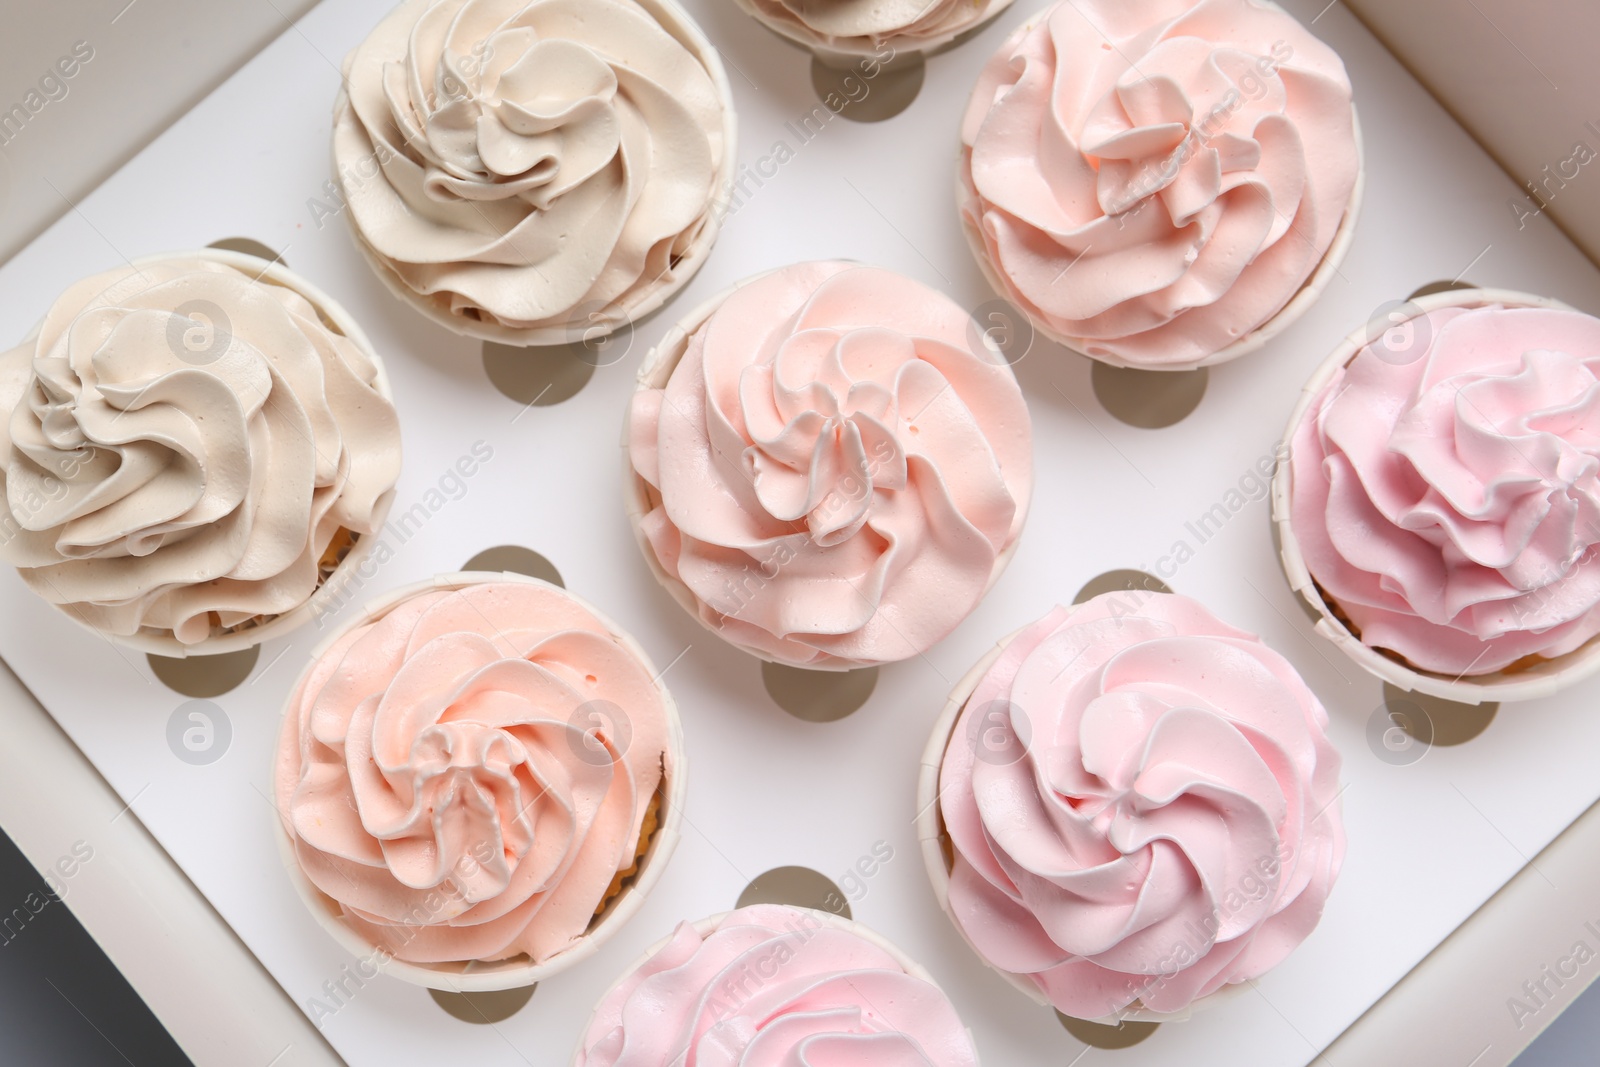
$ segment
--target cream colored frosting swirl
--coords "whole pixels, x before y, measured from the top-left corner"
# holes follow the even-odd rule
[[[388,278],[437,319],[462,332],[505,337],[553,326],[602,327],[642,313],[693,273],[701,258],[690,253],[715,231],[712,202],[730,140],[720,65],[683,14],[667,0],[406,0],[345,60],[346,89],[336,105],[334,127],[335,178],[360,241]]]
[[[339,530],[371,534],[398,478],[401,450],[396,410],[377,390],[378,367],[359,345],[330,327],[303,295],[215,260],[196,256],[116,269],[81,281],[58,298],[32,339],[0,358],[0,479],[6,502],[0,517],[0,558],[16,566],[30,587],[80,620],[111,635],[171,638],[193,646],[222,631],[306,604],[321,582],[320,561]]]
[[[944,993],[925,978],[913,974],[885,948],[849,929],[827,923],[816,913],[780,905],[754,905],[729,914],[702,931],[682,923],[665,945],[615,987],[597,1006],[574,1067],[734,1067],[978,1067],[970,1036]]]
[[[1023,26],[1002,46],[980,77],[963,124],[962,211],[993,281],[1042,327],[1085,353],[1137,365],[1189,364],[1211,356],[1266,324],[1300,291],[1329,250],[1353,197],[1359,162],[1349,81],[1339,57],[1277,6],[1247,0],[1070,0]]]
[[[738,0],[743,7],[782,34],[808,44],[846,51],[865,52],[884,44],[899,48],[929,47],[939,45],[994,16],[1010,5],[1011,0]]]
[[[669,761],[667,712],[650,670],[594,615],[559,588],[526,582],[495,582],[417,594],[343,636],[310,667],[291,699],[278,747],[276,800],[303,872],[318,889],[338,902],[347,925],[400,960],[428,963],[505,959],[524,953],[540,963],[583,937],[614,880],[633,866],[647,812]]]
[[[940,775],[940,809],[955,854],[949,889],[950,913],[978,952],[993,966],[1035,984],[1056,1008],[1077,1018],[1104,1018],[1131,1005],[1171,1013],[1226,986],[1258,977],[1286,957],[1315,928],[1342,862],[1345,840],[1338,800],[1339,755],[1326,735],[1327,713],[1291,665],[1254,636],[1222,623],[1193,600],[1169,594],[1109,593],[1074,608],[1058,608],[1017,635],[977,684],[952,731]]]
[[[1411,320],[1412,348],[1398,354],[1381,340],[1365,347],[1323,388],[1294,434],[1290,507],[1294,531],[1310,573],[1370,646],[1399,653],[1416,667],[1457,677],[1497,672],[1527,657],[1557,658],[1600,635],[1600,319],[1572,310],[1492,306],[1436,309]]]
[[[701,620],[728,640],[761,656],[803,666],[838,668],[900,660],[927,650],[970,613],[1002,569],[1025,518],[1032,483],[1031,424],[1010,366],[983,345],[970,316],[946,296],[892,272],[838,262],[793,265],[750,282],[731,294],[690,337],[664,388],[643,388],[634,397],[629,434],[632,469],[650,486],[652,505],[640,522],[645,544],[666,577],[689,591]]]

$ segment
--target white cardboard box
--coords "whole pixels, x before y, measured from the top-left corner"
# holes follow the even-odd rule
[[[931,60],[927,85],[909,112],[879,127],[832,123],[732,218],[704,274],[661,315],[639,326],[635,351],[562,406],[524,410],[489,387],[474,344],[445,335],[392,301],[365,269],[341,225],[316,226],[338,61],[388,7],[374,0],[327,0],[0,271],[0,336],[21,336],[65,284],[121,258],[247,234],[285,252],[289,264],[340,299],[366,326],[393,373],[409,451],[399,507],[416,500],[474,440],[491,440],[497,458],[384,568],[371,592],[453,568],[490,544],[525,543],[555,560],[570,586],[631,628],[661,664],[688,650],[666,679],[684,708],[694,771],[685,841],[664,884],[632,927],[590,963],[540,988],[527,1009],[493,1029],[459,1024],[399,982],[372,982],[325,1024],[325,1037],[352,1064],[444,1054],[489,1063],[565,1064],[592,1001],[624,964],[678,920],[725,909],[754,874],[789,863],[840,873],[881,839],[897,854],[855,906],[855,915],[896,940],[947,984],[991,1064],[1070,1061],[1081,1046],[973,961],[934,905],[918,863],[910,822],[917,753],[946,688],[990,642],[1112,567],[1149,566],[1272,445],[1304,377],[1339,339],[1381,304],[1428,282],[1453,278],[1542,292],[1600,312],[1600,273],[1551,229],[1518,231],[1503,203],[1517,188],[1345,9],[1324,10],[1315,28],[1347,58],[1364,116],[1369,164],[1367,204],[1352,254],[1321,304],[1262,353],[1215,371],[1200,411],[1169,431],[1138,431],[1111,420],[1093,398],[1087,365],[1042,342],[1017,369],[1034,410],[1041,485],[1020,555],[989,601],[928,660],[885,669],[869,706],[843,722],[819,727],[785,717],[763,692],[758,665],[705,635],[655,588],[633,546],[617,497],[616,428],[642,351],[699,298],[751,272],[799,259],[848,256],[896,268],[977,305],[989,299],[962,243],[949,193],[956,119],[978,68],[1009,28],[1043,5],[1027,0],[962,49]],[[1311,636],[1273,562],[1264,501],[1240,514],[1172,580],[1230,620],[1257,630],[1294,660],[1330,706],[1346,767],[1350,860],[1321,929],[1254,993],[1115,1055],[1128,1064],[1308,1063],[1600,796],[1593,755],[1600,733],[1582,693],[1505,710],[1480,740],[1397,769],[1371,757],[1364,736],[1378,686]],[[251,681],[219,700],[233,728],[228,755],[206,768],[179,763],[166,748],[166,721],[183,700],[155,682],[144,662],[77,630],[6,575],[0,579],[0,652],[291,997],[302,1008],[349,961],[319,932],[275,867],[266,763],[284,694],[318,632],[267,645]],[[689,4],[728,60],[741,116],[741,159],[758,160],[814,102],[805,58],[718,0]],[[1503,1012],[1513,981],[1480,1012]],[[1318,5],[1289,5],[1307,22]]]

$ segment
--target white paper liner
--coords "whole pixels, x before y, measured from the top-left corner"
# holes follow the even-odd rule
[[[714,245],[726,213],[715,206],[731,187],[738,162],[737,121],[731,87],[719,53],[690,14],[674,0],[634,0],[701,62],[715,86],[723,108],[723,159],[711,187],[707,221],[673,268],[674,278],[663,284],[646,287],[630,305],[607,305],[605,312],[620,312],[622,318],[611,330],[602,323],[567,322],[530,329],[520,329],[449,313],[404,283],[365,240],[348,211],[351,238],[376,276],[396,299],[456,335],[522,347],[535,347],[597,342],[627,324],[636,323],[660,308],[699,272]]]
[[[1201,359],[1184,363],[1148,364],[1124,360],[1112,354],[1091,355],[1085,351],[1086,340],[1062,335],[1026,309],[1014,304],[1040,334],[1082,356],[1120,368],[1153,371],[1183,372],[1223,364],[1255,352],[1289,328],[1314,305],[1336,275],[1352,244],[1365,193],[1366,178],[1364,145],[1359,118],[1352,106],[1354,137],[1358,160],[1357,178],[1339,228],[1317,268],[1292,299],[1268,321],[1224,348]],[[958,150],[957,202],[963,234],[983,276],[997,295],[1009,302],[1013,301],[990,259],[983,241],[964,208],[969,196],[960,170],[965,164]]]
[[[857,921],[832,913],[794,905],[781,905],[814,917],[825,926],[854,935],[874,945],[893,958],[908,975],[930,984],[949,1000],[949,996],[931,974],[896,945],[869,927]],[[675,926],[673,932],[660,939],[627,966],[596,1001],[596,1009],[585,1023],[572,1059],[575,1067],[589,1040],[595,1014],[600,1006],[625,982],[669,944],[676,932]],[[705,918],[690,924],[703,939],[717,930],[734,913],[730,911]],[[972,1040],[974,1052],[976,1058],[976,1041]],[[971,1029],[967,1027],[968,1037],[972,1039]]]
[[[189,646],[172,637],[153,634],[117,635],[93,627],[67,605],[51,605],[81,627],[118,644],[145,653],[172,658],[217,655],[242,651],[289,633],[318,616],[325,602],[339,603],[341,591],[370,552],[386,522],[395,495],[392,488],[375,505],[372,532],[360,534],[342,562],[302,605],[262,623],[211,637]],[[255,256],[221,249],[210,248],[154,254],[130,261],[135,269],[174,260],[207,260],[227,265],[263,282],[273,284],[297,293],[312,304],[328,325],[354,343],[373,362],[376,372],[374,388],[386,401],[394,402],[386,367],[362,329],[339,303],[279,262],[267,262]],[[22,343],[30,342],[39,334],[37,326]]]
[[[1018,630],[1001,639],[957,682],[933,728],[918,772],[916,831],[925,867],[937,902],[961,938],[983,964],[1036,1004],[1055,1010],[1045,993],[1025,976],[1006,971],[990,963],[973,942],[952,911],[949,898],[950,872],[943,847],[947,837],[940,807],[939,779],[943,761],[961,713],[971,696],[1008,645],[1022,630]],[[1229,985],[1196,1000],[1178,1012],[1161,1012],[1131,1007],[1111,1016],[1086,1021],[1115,1027],[1124,1021],[1158,1023],[1183,1021],[1254,986],[1254,981]]]
[[[509,572],[459,572],[409,584],[370,602],[360,616],[340,626],[316,647],[290,691],[290,702],[311,669],[327,650],[352,629],[382,617],[405,600],[434,590],[454,590],[478,584],[516,582],[545,586],[566,595],[598,619],[618,643],[650,672],[668,723],[668,743],[658,824],[635,874],[595,918],[586,934],[567,948],[538,964],[525,957],[506,960],[424,964],[389,958],[378,965],[383,973],[411,984],[449,992],[488,992],[528,987],[588,959],[635,915],[660,879],[679,841],[687,789],[687,765],[681,721],[674,699],[659,678],[659,673],[638,642],[585,600],[539,579]],[[282,864],[301,899],[322,927],[343,947],[360,960],[372,957],[378,948],[341,920],[338,902],[315,887],[301,869],[280,814],[275,830]],[[286,701],[284,729],[294,709]],[[279,745],[273,745],[275,781]]]
[[[1292,527],[1290,503],[1292,445],[1301,423],[1326,384],[1371,342],[1367,325],[1350,334],[1317,369],[1303,389],[1282,440],[1289,449],[1277,467],[1272,484],[1272,518],[1279,542],[1279,559],[1292,590],[1319,616],[1314,628],[1366,671],[1398,688],[1468,705],[1529,700],[1550,696],[1600,671],[1600,637],[1569,654],[1513,672],[1500,671],[1470,677],[1451,677],[1417,669],[1382,654],[1351,633],[1316,588]],[[1507,290],[1478,288],[1447,291],[1418,297],[1410,302],[1423,314],[1451,307],[1473,307],[1499,304],[1511,307],[1572,310],[1558,300]]]
[[[852,66],[860,59],[877,55],[876,47],[862,40],[846,39],[830,42],[791,23],[771,20],[748,0],[733,0],[739,8],[769,30],[793,44],[813,53],[826,64],[842,67]],[[895,50],[897,60],[913,56],[921,58],[935,54],[960,43],[969,35],[974,34],[990,24],[1012,5],[1015,0],[1000,0],[978,20],[952,31],[915,41],[897,36],[886,37],[883,42]]]
[[[728,639],[700,615],[698,600],[685,583],[665,572],[642,529],[643,518],[653,508],[649,483],[634,470],[630,455],[632,395],[623,422],[620,446],[623,472],[624,503],[636,541],[654,577],[688,614],[719,638]],[[673,326],[646,356],[638,372],[636,391],[664,388],[685,353],[690,336],[703,325],[734,292],[775,272],[768,271],[746,278],[704,301]],[[1020,545],[1020,534],[997,558],[984,592],[986,596],[1003,574]],[[860,668],[863,664],[824,662],[806,664],[804,669],[841,672]],[[795,665],[732,641],[728,643],[762,661],[789,666]],[[974,330],[997,363],[1006,362],[1002,352],[985,331]]]

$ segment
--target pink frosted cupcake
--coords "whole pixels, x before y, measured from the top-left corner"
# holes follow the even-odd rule
[[[1277,6],[1257,0],[1070,0],[1037,16],[1006,41],[979,78],[963,124],[959,204],[969,240],[988,279],[1047,335],[1087,355],[1118,366],[1185,370],[1242,356],[1282,330],[1313,302],[1345,253],[1360,199],[1360,149],[1348,77],[1338,55]]]
[[[1291,453],[1275,485],[1275,507],[1290,581],[1325,618],[1318,628],[1369,669],[1400,686],[1458,700],[1513,699],[1547,694],[1600,668],[1600,431],[1600,319],[1524,294],[1472,290],[1418,298],[1411,319],[1377,338],[1361,330],[1336,351],[1308,386],[1290,428]]]
[[[835,1067],[914,1064],[923,1067],[978,1067],[970,1036],[947,997],[920,967],[862,925],[820,912],[778,905],[758,905],[695,924],[684,923],[624,976],[598,1004],[574,1060],[574,1067],[672,1067],[682,1064],[825,1064]]]
[[[1345,837],[1337,801],[1340,759],[1326,735],[1327,713],[1289,663],[1252,635],[1224,624],[1193,600],[1171,594],[1111,593],[1074,608],[1059,607],[994,650],[956,689],[926,751],[921,785],[919,831],[936,892],[955,925],[983,960],[1032,997],[1076,1018],[1180,1018],[1196,1004],[1261,975],[1284,959],[1316,926],[1343,859]]]
[[[921,284],[887,271],[840,262],[793,265],[752,280],[694,312],[645,361],[627,427],[629,507],[641,547],[658,578],[688,612],[733,644],[767,660],[828,670],[861,667],[918,656],[944,637],[972,611],[1011,559],[1025,517],[1033,480],[1029,414],[1011,369],[954,300]]]
[[[557,587],[512,575],[466,574],[440,578],[392,595],[322,647],[290,698],[277,752],[275,785],[288,870],[316,918],[347,948],[406,981],[442,989],[479,990],[524,986],[586,958],[638,909],[675,845],[683,798],[682,740],[675,707],[637,644],[572,595]]]

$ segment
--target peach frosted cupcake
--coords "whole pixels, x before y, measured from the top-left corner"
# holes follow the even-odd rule
[[[440,989],[481,990],[525,986],[588,957],[637,910],[675,847],[684,794],[682,738],[675,707],[638,645],[573,595],[557,587],[512,575],[466,574],[440,578],[392,595],[322,646],[289,700],[276,757],[275,784],[287,868],[312,913],[357,956],[380,958],[387,973]]]

